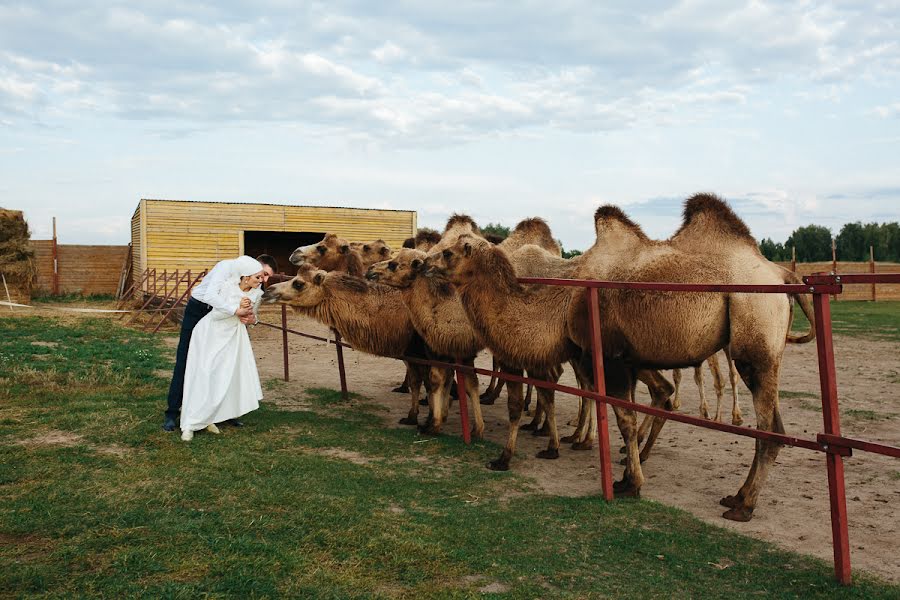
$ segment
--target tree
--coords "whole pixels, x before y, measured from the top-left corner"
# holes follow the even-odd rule
[[[843,226],[835,239],[837,256],[842,260],[851,261],[865,260],[868,255],[868,244],[866,240],[866,234],[860,221],[855,223],[848,223]]]
[[[502,226],[498,223],[488,223],[487,225],[481,228],[482,234],[492,234],[497,236],[501,238],[501,239],[505,239],[509,236],[511,231],[509,227]]]
[[[831,260],[831,248],[832,236],[830,230],[824,226],[814,225],[808,225],[795,230],[787,240],[785,244],[786,249],[792,246],[796,247],[796,257],[799,262],[815,262]]]
[[[560,248],[562,258],[569,259],[582,254],[582,251],[578,250],[572,250],[566,251],[562,243],[558,238],[556,241]]]

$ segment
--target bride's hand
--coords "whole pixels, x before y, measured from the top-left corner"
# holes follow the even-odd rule
[[[251,306],[251,302],[249,298],[243,297],[240,302],[240,307],[243,308],[250,308]]]

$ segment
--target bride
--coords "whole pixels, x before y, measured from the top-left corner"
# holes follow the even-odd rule
[[[187,357],[183,402],[180,421],[183,441],[190,441],[197,430],[206,429],[212,433],[220,433],[215,423],[236,418],[258,408],[262,393],[259,377],[246,326],[234,315],[218,309],[214,309],[200,320],[193,331]],[[243,256],[233,261],[231,275],[222,286],[221,293],[222,297],[240,303],[241,307],[250,307],[257,313],[262,293],[260,287],[264,274],[262,265],[251,257]]]

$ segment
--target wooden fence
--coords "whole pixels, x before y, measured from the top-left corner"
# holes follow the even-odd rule
[[[837,274],[846,273],[875,273],[879,274],[900,273],[900,263],[882,262],[857,262],[827,261],[825,262],[803,263],[796,263],[794,269],[796,273],[802,277],[816,273],[829,273],[833,271]],[[900,300],[900,284],[894,283],[867,284],[844,284],[844,292],[834,298],[839,301],[854,300]],[[791,261],[776,263],[790,270],[794,267]]]
[[[116,295],[119,285],[122,268],[129,251],[129,245],[61,245],[57,246],[57,263],[58,289],[60,294],[72,293],[88,295],[99,294]],[[53,240],[32,240],[31,244],[34,248],[37,274],[34,290],[52,294],[54,286]]]

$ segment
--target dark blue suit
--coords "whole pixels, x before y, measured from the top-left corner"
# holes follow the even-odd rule
[[[199,321],[212,310],[211,306],[191,297],[186,306],[183,317],[179,342],[176,354],[176,361],[168,396],[168,407],[165,413],[166,417],[178,423],[182,404],[187,355],[193,330]]]

